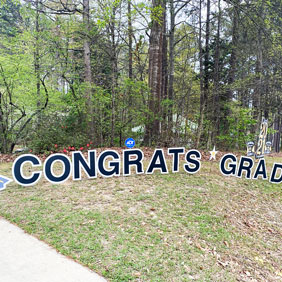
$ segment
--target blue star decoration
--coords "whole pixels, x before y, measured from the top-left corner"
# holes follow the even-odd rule
[[[4,176],[0,175],[0,191],[5,189],[7,184],[11,182],[12,182],[12,180]]]

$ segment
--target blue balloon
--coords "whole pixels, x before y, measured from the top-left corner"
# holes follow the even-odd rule
[[[125,145],[125,146],[129,148],[133,148],[135,145],[135,140],[132,138],[128,138],[127,140],[126,138]]]

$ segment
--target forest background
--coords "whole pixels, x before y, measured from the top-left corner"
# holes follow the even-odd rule
[[[281,143],[282,17],[282,2],[278,0],[216,0],[154,0],[150,1],[132,0],[80,0],[0,0],[0,153],[11,153],[18,144],[39,153],[62,150],[73,150],[91,147],[123,146],[126,138],[133,137],[140,146],[188,146],[196,148],[210,148],[214,146],[221,149],[245,149],[247,141],[255,141],[262,118],[267,119],[269,124],[268,140],[272,141],[275,151],[279,152]]]

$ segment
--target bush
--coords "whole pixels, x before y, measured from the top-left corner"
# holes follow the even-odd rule
[[[238,104],[232,104],[230,108],[231,110],[230,116],[227,117],[229,131],[227,134],[218,136],[217,139],[223,143],[224,143],[224,147],[229,148],[243,149],[246,148],[246,143],[251,140],[254,140],[254,134],[251,134],[251,127],[258,122],[252,118],[251,111],[250,109],[241,108]]]
[[[77,149],[78,148],[82,147],[91,142],[92,144],[92,140],[88,140],[87,134],[84,133],[83,126],[84,123],[72,114],[54,113],[48,113],[48,116],[41,116],[39,126],[38,122],[34,122],[30,129],[34,132],[29,135],[26,141],[27,145],[31,149],[36,153],[46,153],[46,152],[63,150],[65,148],[73,147]]]

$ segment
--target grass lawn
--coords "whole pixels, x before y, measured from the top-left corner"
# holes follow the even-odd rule
[[[156,172],[152,175],[133,175],[128,177],[87,179],[75,182],[68,181],[60,185],[53,185],[42,179],[37,185],[24,188],[13,183],[0,193],[0,215],[21,227],[27,232],[50,244],[63,254],[71,257],[102,275],[110,281],[277,281],[282,281],[282,185],[272,184],[263,180],[254,181],[222,176],[218,168],[218,162],[202,162],[202,170],[194,175],[189,175],[182,170],[178,173],[163,175]],[[0,173],[11,177],[11,163],[1,163]],[[270,170],[274,161],[282,162],[281,158],[266,157],[266,164]]]

